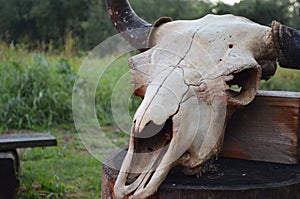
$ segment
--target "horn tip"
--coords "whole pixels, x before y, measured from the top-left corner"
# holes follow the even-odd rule
[[[276,21],[272,21],[272,35],[275,47],[278,53],[278,61],[281,67],[286,68],[296,69],[300,69],[300,31],[297,30],[287,26],[283,25]]]

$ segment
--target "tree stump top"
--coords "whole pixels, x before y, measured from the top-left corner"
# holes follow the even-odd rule
[[[289,189],[293,197],[297,195],[297,197],[300,196],[299,190],[300,176],[300,165],[293,165],[263,162],[237,159],[227,158],[220,158],[214,162],[218,171],[204,173],[201,177],[193,176],[188,176],[183,174],[180,167],[176,167],[171,170],[165,180],[160,186],[158,191],[152,198],[154,199],[168,197],[173,197],[176,195],[184,195],[188,193],[195,193],[195,198],[205,192],[206,194],[209,192],[214,195],[217,193],[228,194],[229,198],[235,196],[238,198],[242,196],[237,194],[244,194],[248,191],[257,194],[265,193],[261,196],[269,196],[266,198],[271,198],[277,195],[284,196]],[[120,167],[125,155],[125,151],[117,150],[107,155],[103,162],[102,187],[103,198],[110,198],[113,193],[113,186],[118,174],[118,170]],[[115,169],[111,168],[112,165]]]

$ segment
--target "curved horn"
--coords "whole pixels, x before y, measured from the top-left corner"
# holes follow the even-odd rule
[[[131,7],[128,1],[129,0],[106,0],[106,4],[108,12],[111,18],[112,22],[115,27],[130,44],[137,49],[142,50],[148,48],[147,45],[147,39],[151,26],[151,24],[149,23],[137,16]]]
[[[300,31],[281,24],[277,21],[273,21],[272,24],[272,31],[273,39],[278,55],[278,59],[280,66],[285,68],[300,69]]]

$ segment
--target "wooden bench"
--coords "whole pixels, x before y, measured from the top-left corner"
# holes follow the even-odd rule
[[[16,196],[19,185],[20,162],[19,155],[17,149],[21,148],[38,147],[55,146],[57,145],[57,141],[55,137],[48,133],[30,133],[28,134],[10,134],[0,135],[0,195],[0,199],[5,199],[16,198]]]

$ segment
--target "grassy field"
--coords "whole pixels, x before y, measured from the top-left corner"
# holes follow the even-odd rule
[[[31,131],[50,132],[58,138],[58,147],[26,149],[22,150],[22,160],[21,185],[18,195],[19,199],[60,198],[72,199],[77,198],[101,198],[101,162],[94,158],[83,145],[77,134],[73,123],[72,110],[72,91],[78,69],[85,56],[69,56],[65,54],[48,54],[41,52],[29,52],[21,47],[0,45],[0,111],[0,133],[15,132],[23,132],[25,128]],[[108,69],[98,84],[102,85],[96,90],[96,112],[101,126],[107,126],[106,135],[120,146],[126,142],[125,136],[115,127],[110,107],[111,97],[115,84],[122,75],[128,71],[127,64],[128,54],[113,63],[113,66]],[[275,76],[270,81],[261,83],[260,89],[273,90],[300,91],[300,71],[291,70],[279,68]],[[134,98],[129,105],[131,113],[136,108],[139,101]]]
[[[26,149],[22,150],[22,162],[21,166],[22,170],[21,175],[21,186],[17,197],[23,199],[42,198],[74,198],[78,199],[85,198],[101,198],[101,162],[97,161],[94,157],[89,154],[74,131],[64,130],[60,129],[51,131],[52,135],[56,136],[58,140],[58,146],[56,147]]]

